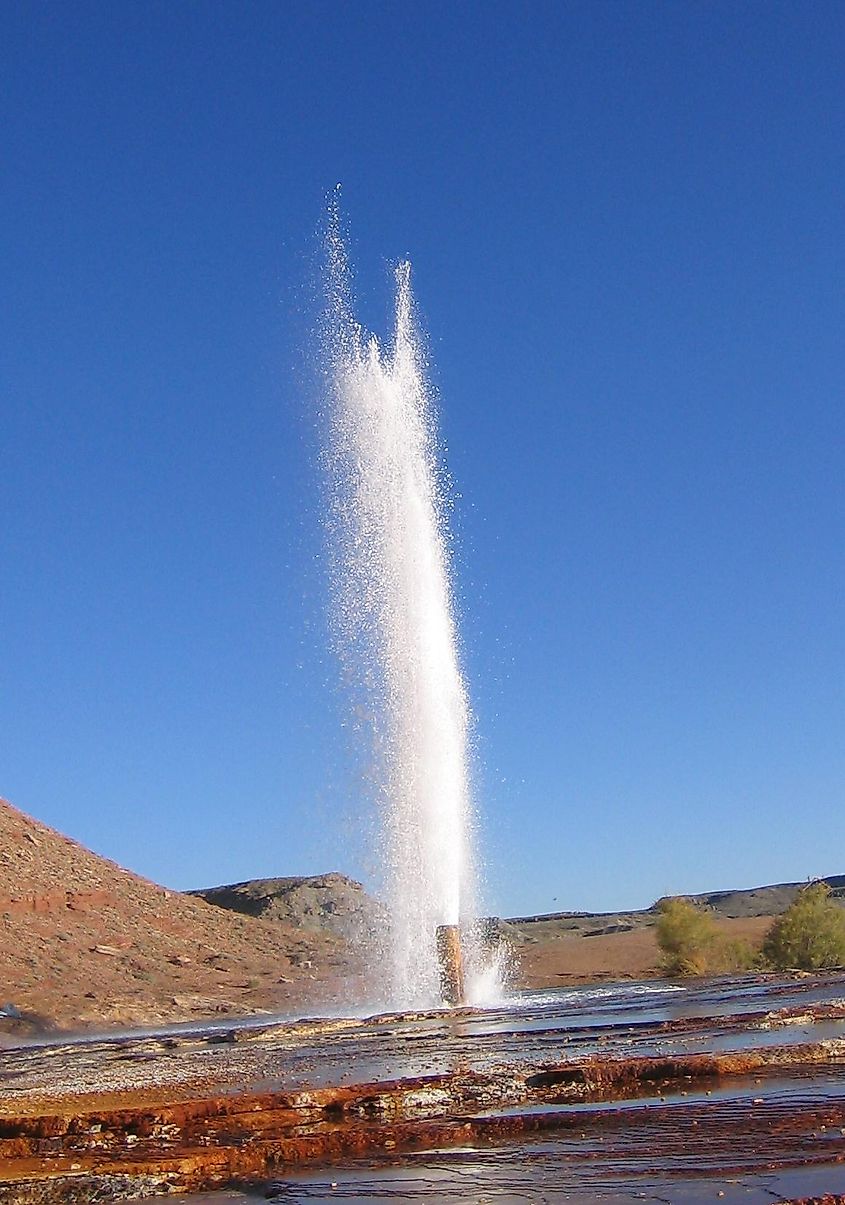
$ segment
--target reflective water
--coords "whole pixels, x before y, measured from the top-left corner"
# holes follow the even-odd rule
[[[455,1152],[403,1167],[335,1172],[332,1180],[312,1178],[286,1183],[270,1199],[282,1205],[341,1202],[345,1205],[360,1205],[381,1199],[396,1203],[440,1202],[444,1205],[536,1205],[547,1202],[569,1202],[580,1205],[595,1201],[630,1202],[658,1202],[662,1205],[698,1205],[717,1201],[767,1205],[795,1198],[845,1192],[845,1169],[838,1164],[744,1175],[666,1177],[657,1173],[642,1176],[631,1182],[602,1180],[566,1172],[551,1150],[521,1147],[498,1153]]]
[[[696,1203],[715,1200],[759,1202],[845,1191],[845,1062],[780,1067],[752,1074],[677,1082],[663,1093],[646,1085],[625,1099],[495,1108],[454,1118],[478,1121],[472,1146],[391,1155],[319,1169],[293,1169],[251,1199],[269,1199],[285,1205],[297,1202],[442,1202],[446,1205],[523,1205],[527,1202],[650,1201]],[[786,980],[744,978],[688,984],[644,983],[524,994],[496,1010],[371,1018],[307,1040],[301,1024],[300,1041],[274,1050],[274,1069],[265,1082],[334,1083],[392,1079],[439,1070],[529,1066],[597,1054],[609,1058],[656,1053],[684,1055],[697,1050],[749,1049],[845,1038],[845,1019],[813,1018],[811,1010],[845,1004],[845,978],[833,976]],[[527,1125],[527,1132],[498,1137],[497,1122]],[[183,1200],[218,1205],[233,1199],[211,1195]]]
[[[506,1065],[525,1067],[598,1055],[604,1058],[713,1052],[812,1042],[845,1036],[845,1020],[813,1019],[809,1010],[845,1000],[845,979],[839,975],[795,980],[742,978],[689,984],[630,983],[514,995],[504,1007],[487,1010],[450,1010],[368,1017],[310,1019],[270,1018],[165,1027],[114,1035],[82,1035],[71,1041],[43,1041],[5,1052],[1,1077],[6,1092],[71,1090],[83,1080],[95,1083],[100,1091],[119,1090],[133,1084],[202,1081],[238,1090],[275,1090],[448,1074],[459,1068],[484,1072]],[[785,1009],[808,1011],[788,1024],[772,1024],[768,1014]]]

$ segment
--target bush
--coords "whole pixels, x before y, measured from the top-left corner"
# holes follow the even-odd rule
[[[657,941],[663,954],[662,968],[666,974],[680,976],[724,973],[749,969],[758,962],[758,952],[745,940],[728,940],[719,931],[711,915],[702,908],[684,898],[672,897],[658,901]]]
[[[830,899],[831,888],[825,881],[817,881],[804,887],[787,910],[774,921],[765,938],[762,950],[764,958],[775,969],[797,969],[814,970],[845,965],[845,911]]]
[[[687,899],[673,897],[660,900],[657,905],[659,912],[656,928],[658,944],[663,954],[663,970],[671,975],[684,975],[705,974],[711,967],[719,938],[718,932],[711,916]]]
[[[719,949],[721,968],[721,971],[725,973],[759,969],[761,961],[760,950],[745,939],[726,940],[722,939]]]

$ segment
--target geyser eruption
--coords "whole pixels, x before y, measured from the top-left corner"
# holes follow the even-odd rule
[[[477,907],[471,843],[471,811],[468,766],[468,703],[458,657],[443,476],[438,465],[432,399],[421,342],[414,320],[409,262],[397,266],[394,329],[389,345],[364,331],[353,317],[345,255],[335,219],[329,238],[329,314],[326,332],[330,405],[329,473],[332,484],[331,530],[334,553],[334,633],[357,713],[370,725],[374,752],[372,777],[382,828],[380,856],[390,920],[389,954],[392,1004],[402,1006],[439,1004],[443,998],[437,943],[438,926],[461,926],[469,992],[478,958],[470,924]]]

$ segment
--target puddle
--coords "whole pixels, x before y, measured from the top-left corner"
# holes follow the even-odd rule
[[[581,1205],[597,1201],[612,1203],[654,1202],[660,1205],[734,1205],[768,1205],[793,1198],[845,1192],[845,1168],[835,1163],[747,1175],[703,1176],[665,1176],[658,1171],[638,1176],[617,1175],[591,1176],[588,1182],[566,1173],[557,1160],[521,1147],[495,1156],[480,1152],[452,1153],[454,1158],[437,1158],[389,1168],[336,1169],[332,1174],[289,1179],[269,1198],[279,1205],[317,1205],[340,1201],[345,1205],[363,1205],[382,1200],[397,1204],[438,1201],[444,1205],[522,1205],[565,1202]]]

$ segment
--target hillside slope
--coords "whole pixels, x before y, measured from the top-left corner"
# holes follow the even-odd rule
[[[0,800],[0,1004],[10,1003],[4,1028],[13,1030],[14,1013],[33,1011],[65,1026],[148,1022],[230,1012],[279,1011],[310,1004],[334,994],[347,964],[342,939],[224,911],[198,899],[164,889],[104,859]]]

